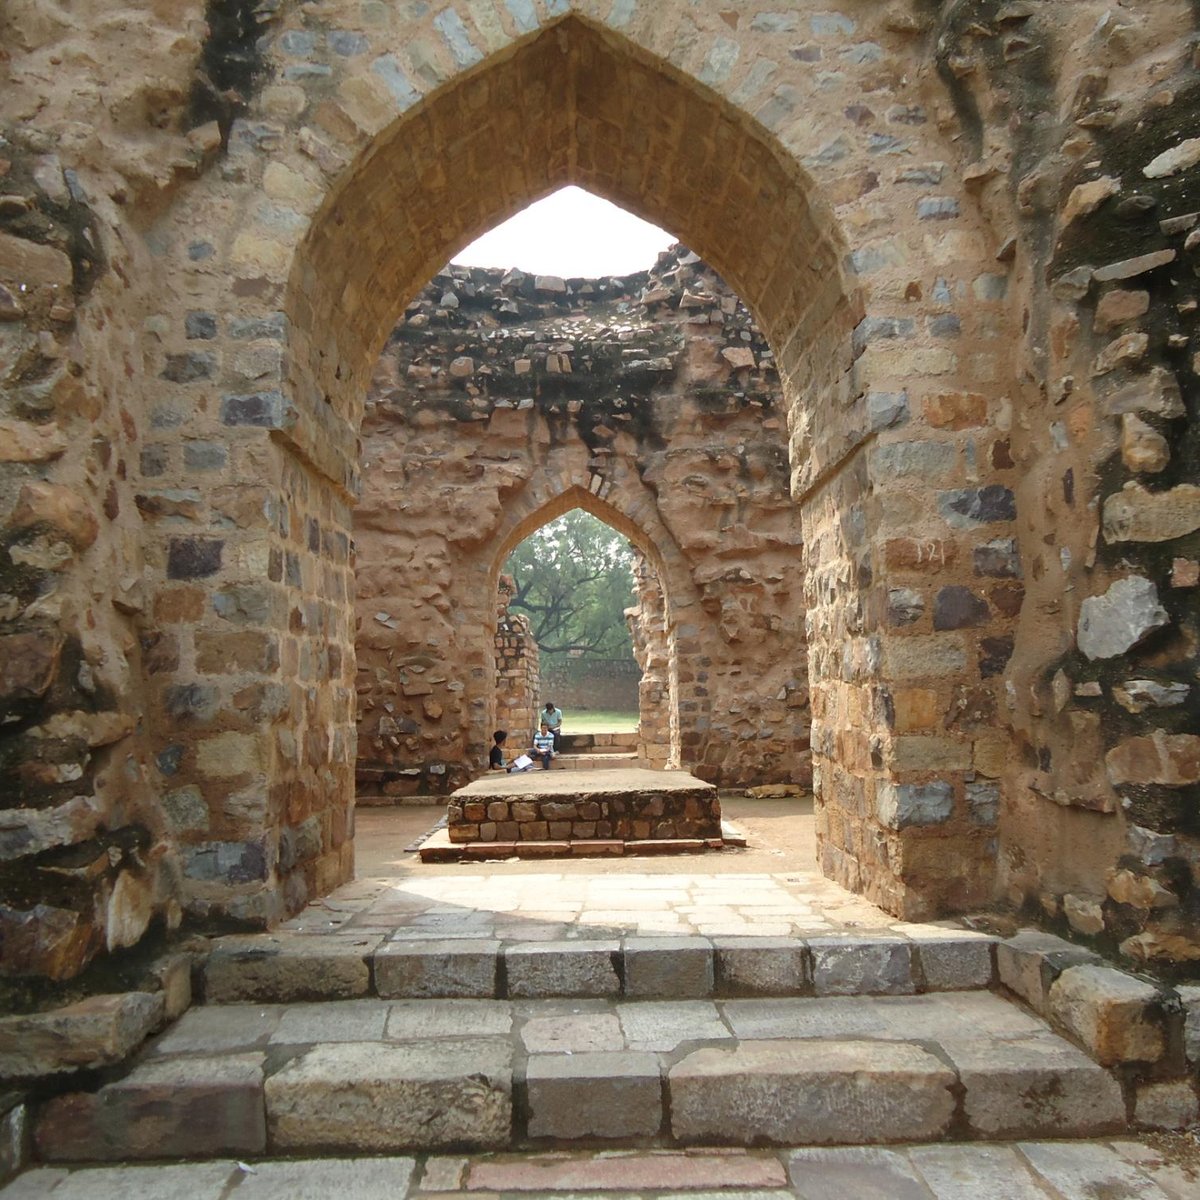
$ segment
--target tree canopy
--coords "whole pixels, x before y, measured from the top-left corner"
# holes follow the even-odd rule
[[[529,616],[540,651],[544,654],[568,654],[597,658],[632,656],[632,645],[623,612],[633,602],[632,547],[610,527],[581,509],[574,509],[537,530],[513,551],[503,569],[515,580],[516,592],[508,607]]]

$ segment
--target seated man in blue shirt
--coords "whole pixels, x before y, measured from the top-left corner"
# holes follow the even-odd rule
[[[533,737],[533,746],[532,753],[535,758],[541,758],[543,770],[550,770],[550,764],[556,753],[554,746],[554,738],[546,722],[542,721],[539,732],[535,733]]]

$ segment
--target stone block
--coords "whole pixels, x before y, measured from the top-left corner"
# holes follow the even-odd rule
[[[698,937],[628,938],[624,941],[624,994],[634,997],[692,998],[712,995],[715,981],[713,944],[707,939]]]
[[[831,1148],[805,1148],[788,1155],[788,1164],[795,1195],[801,1200],[849,1200],[860,1196],[891,1200],[928,1200],[930,1191],[901,1151],[860,1146]]]
[[[662,1091],[658,1058],[652,1053],[624,1052],[616,1053],[580,1053],[569,1055],[533,1055],[527,1063],[526,1082],[529,1136],[568,1139],[646,1137],[658,1134],[663,1118]]]
[[[1109,966],[1084,964],[1065,969],[1049,989],[1049,1016],[1081,1042],[1096,1061],[1109,1066],[1133,1062],[1156,1062],[1165,1054],[1166,1044],[1160,993],[1155,987]]]
[[[1189,1063],[1194,1067],[1200,1066],[1200,985],[1181,985],[1176,990],[1183,1004],[1185,1017],[1184,1035],[1186,1056]]]
[[[716,986],[718,994],[736,996],[791,996],[812,994],[812,973],[811,956],[806,943],[789,938],[726,937],[713,940],[716,957]]]
[[[627,1001],[620,1004],[617,1010],[622,1031],[629,1048],[640,1050],[672,1051],[685,1042],[723,1040],[731,1036],[715,1004],[705,1001]]]
[[[954,1115],[954,1072],[928,1052],[912,1044],[853,1040],[839,1041],[773,1040],[743,1042],[731,1048],[706,1048],[692,1052],[668,1071],[672,1136],[696,1143],[711,1140],[743,1145],[927,1140],[943,1135]]]
[[[512,1128],[512,1049],[505,1040],[466,1040],[450,1042],[399,1044],[348,1043],[315,1046],[266,1080],[266,1109],[270,1148],[275,1152],[428,1150],[451,1146],[474,1149],[495,1149],[508,1145]]]
[[[1103,594],[1086,598],[1081,603],[1077,637],[1078,649],[1090,660],[1113,658],[1130,650],[1157,629],[1169,623],[1169,615],[1159,602],[1157,589],[1151,581],[1137,574],[1115,581]]]
[[[164,998],[161,993],[133,992],[94,996],[49,1012],[0,1017],[0,1079],[30,1079],[74,1070],[102,1067],[121,1062],[163,1022]]]
[[[1191,1079],[1170,1081],[1138,1083],[1135,1093],[1134,1124],[1142,1129],[1165,1130],[1180,1130],[1194,1128],[1200,1121],[1200,1110],[1195,1083]]]
[[[405,1195],[415,1169],[415,1160],[410,1157],[373,1157],[307,1159],[302,1161],[259,1161],[254,1164],[252,1173],[244,1173],[235,1187],[239,1200],[326,1200],[330,1197],[342,1195],[358,1200],[397,1200]]]
[[[956,936],[953,931],[946,930],[937,933],[925,934],[905,931],[915,943],[915,951],[926,991],[957,991],[990,988],[995,980],[994,949],[996,939],[983,935],[964,934]]]
[[[977,1038],[962,1042],[947,1037],[940,1043],[959,1073],[965,1091],[964,1114],[971,1128],[984,1138],[1097,1136],[1123,1127],[1126,1112],[1120,1086],[1109,1073],[1064,1041],[1046,1034],[1020,1039]]]
[[[542,1155],[496,1156],[469,1164],[468,1195],[494,1197],[498,1195],[515,1196],[533,1193],[545,1197],[608,1196],[625,1200],[632,1195],[692,1196],[697,1200],[712,1200],[716,1197],[762,1200],[786,1194],[774,1191],[788,1182],[777,1156],[762,1154],[731,1154],[725,1151],[669,1151],[659,1149],[631,1152],[572,1155],[553,1152]]]
[[[210,1058],[155,1059],[139,1067],[129,1075],[92,1093],[73,1093],[51,1099],[40,1114],[34,1135],[39,1156],[48,1161],[106,1161],[171,1157],[190,1158],[237,1154],[262,1154],[267,1143],[263,1105],[263,1054],[250,1053]]]
[[[504,957],[508,994],[513,997],[595,997],[617,995],[621,989],[621,980],[615,964],[621,950],[618,940],[584,941],[575,940],[526,943],[506,947]]]
[[[888,995],[912,993],[916,990],[912,967],[912,945],[899,938],[821,938],[809,939],[813,962],[814,991],[818,995]]]
[[[29,1110],[23,1098],[13,1093],[0,1096],[0,1188],[27,1166],[30,1152],[29,1121]]]
[[[1051,985],[1066,968],[1087,963],[1097,963],[1101,960],[1095,953],[1050,934],[1035,930],[1023,930],[1013,937],[1003,940],[996,945],[997,972],[1001,983],[1044,1017],[1049,1016],[1048,995]]]
[[[369,995],[371,987],[370,959],[379,941],[379,935],[352,938],[337,936],[318,938],[280,933],[275,935],[237,936],[216,941],[204,970],[205,1001],[210,1005],[252,1001],[281,1003],[293,1001],[345,999]]]
[[[467,938],[415,943],[393,942],[384,944],[376,953],[374,960],[376,994],[386,998],[421,998],[454,997],[491,999],[497,996],[497,974],[501,944],[496,940]]]

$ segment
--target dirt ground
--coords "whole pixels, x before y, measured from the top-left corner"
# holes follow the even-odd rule
[[[505,873],[570,875],[615,874],[771,873],[816,870],[816,847],[811,795],[770,801],[722,795],[722,814],[747,835],[749,845],[744,849],[666,856],[634,856],[572,859],[522,860],[514,859],[485,863],[423,864],[416,853],[406,853],[405,848],[430,830],[444,813],[444,801],[432,801],[430,805],[389,808],[363,808],[356,811],[356,874],[357,878],[444,874],[460,870],[478,875],[481,868]]]

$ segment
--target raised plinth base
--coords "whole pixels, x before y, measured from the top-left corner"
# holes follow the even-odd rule
[[[690,842],[702,850],[707,842],[722,843],[720,805],[716,788],[683,772],[663,772],[640,769],[618,769],[600,773],[588,771],[535,771],[522,774],[484,777],[451,794],[448,807],[447,842],[454,846],[486,844],[493,847],[548,844],[547,853],[571,853],[575,847],[593,853],[622,853],[629,844]]]

